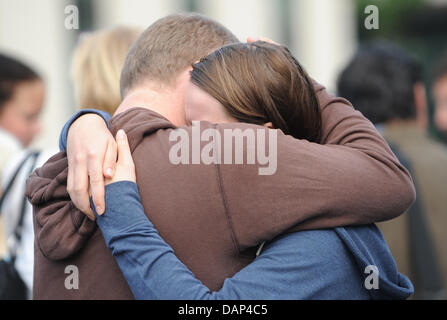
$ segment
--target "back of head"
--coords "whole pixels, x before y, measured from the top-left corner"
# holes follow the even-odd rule
[[[338,80],[338,94],[347,99],[360,111],[375,124],[397,119],[413,119],[416,115],[416,110],[414,90],[414,85],[422,81],[422,68],[418,61],[408,54],[402,49],[392,44],[381,42],[374,42],[362,46],[348,66],[341,74]]]
[[[3,107],[13,96],[16,86],[22,83],[41,79],[39,75],[32,69],[21,62],[11,57],[5,56],[7,55],[0,54],[0,114]]]
[[[264,42],[231,44],[217,50],[194,65],[191,74],[191,81],[221,103],[232,117],[241,122],[252,123],[260,125],[271,122],[274,128],[280,129],[286,134],[313,142],[320,142],[321,130],[321,116],[318,102],[311,79],[286,47]]]
[[[161,19],[152,24],[138,39],[132,47],[126,59],[121,76],[121,94],[123,99],[130,90],[146,81],[153,81],[166,86],[174,85],[177,77],[191,66],[191,64],[221,47],[228,44],[239,42],[235,35],[216,21],[195,13],[187,13],[183,14],[174,14]]]
[[[120,78],[123,65],[128,52],[132,44],[142,32],[139,28],[123,27],[116,27],[116,28],[97,31],[92,33],[88,33],[82,36],[74,53],[72,63],[72,76],[74,83],[77,102],[81,108],[94,108],[106,111],[113,114],[121,102],[120,91]]]

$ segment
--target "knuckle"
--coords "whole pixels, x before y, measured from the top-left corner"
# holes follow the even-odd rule
[[[101,184],[99,183],[103,182],[103,178],[101,176],[95,175],[93,176],[91,176],[90,179],[91,184],[94,185]]]
[[[74,186],[71,188],[72,192],[72,193],[77,194],[83,193],[85,190],[86,189],[80,186]]]
[[[95,150],[93,149],[89,149],[91,150],[88,150],[87,155],[88,159],[96,159],[96,158],[98,154],[99,153]]]
[[[80,153],[76,154],[74,158],[75,162],[79,164],[80,163],[84,162],[86,159],[85,155],[83,153]]]

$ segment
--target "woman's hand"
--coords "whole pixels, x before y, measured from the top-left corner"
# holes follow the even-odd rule
[[[123,130],[118,130],[116,137],[117,150],[118,158],[112,178],[105,178],[105,186],[109,185],[113,183],[125,181],[136,182],[136,176],[135,167],[131,153],[128,141],[127,136]],[[98,215],[102,215],[105,213],[99,213],[98,211]]]
[[[105,179],[105,184],[108,185],[117,182],[123,181],[127,181],[136,182],[136,176],[135,167],[131,153],[128,141],[127,136],[123,130],[119,130],[116,136],[116,140],[118,152],[118,159],[115,167],[115,171],[113,177]]]

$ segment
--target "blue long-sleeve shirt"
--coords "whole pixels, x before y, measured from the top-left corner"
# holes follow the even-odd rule
[[[211,293],[175,255],[174,251],[160,236],[145,214],[140,200],[137,184],[130,182],[120,182],[106,186],[106,214],[98,217],[98,224],[102,231],[107,245],[116,259],[136,299],[183,299],[188,300],[221,299],[225,300],[302,299],[406,299],[413,293],[413,286],[407,277],[398,273],[396,265],[379,230],[373,225],[363,227],[341,228],[301,232],[284,235],[269,243],[253,262],[224,283],[221,290]],[[371,281],[371,270],[377,270],[377,289],[364,284]]]

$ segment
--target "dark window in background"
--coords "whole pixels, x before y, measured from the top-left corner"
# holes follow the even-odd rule
[[[185,11],[194,12],[201,12],[200,7],[197,0],[185,0],[185,5],[184,3]]]
[[[94,26],[94,14],[95,16],[93,1],[89,0],[75,0],[76,4],[79,9],[79,31],[81,32],[85,31],[92,30]]]
[[[439,138],[441,137],[433,125],[433,115],[434,105],[431,92],[432,82],[431,74],[436,63],[447,49],[447,3],[444,5],[435,4],[422,0],[396,0],[388,1],[366,0],[355,0],[357,8],[358,26],[358,33],[360,42],[377,39],[383,39],[394,42],[411,52],[421,60],[425,67],[425,75],[429,104],[430,126],[430,133]],[[369,5],[375,5],[379,8],[380,16],[380,30],[367,30],[364,26],[364,21],[366,17],[364,10]]]
[[[292,47],[292,35],[291,31],[292,31],[291,19],[292,15],[291,4],[291,0],[281,0],[277,2],[280,7],[280,13],[281,29],[282,39],[275,40],[289,47]]]

